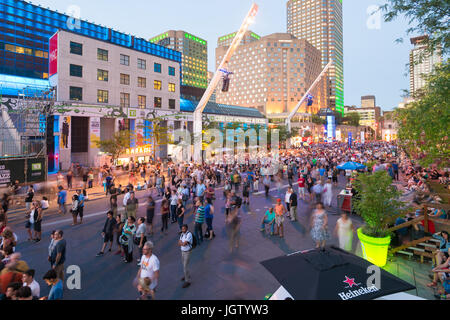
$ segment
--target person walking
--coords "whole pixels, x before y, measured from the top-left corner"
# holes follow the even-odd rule
[[[58,278],[64,281],[64,265],[66,258],[66,241],[63,237],[63,230],[56,230],[54,234],[54,244],[52,252],[51,251],[50,261],[52,268],[56,273]]]
[[[135,241],[134,243],[138,246],[139,252],[138,264],[139,262],[140,264],[140,257],[142,256],[144,243],[145,244],[147,242],[146,233],[146,228],[145,219],[144,217],[140,217],[137,221],[137,229],[135,237]]]
[[[173,223],[177,222],[176,210],[178,201],[178,196],[176,190],[172,190],[172,193],[170,199],[170,207],[171,223]]]
[[[181,231],[183,225],[185,212],[185,207],[184,207],[182,199],[178,199],[178,201],[176,209],[176,214],[178,225],[179,223],[180,231]]]
[[[33,202],[33,198],[35,193],[33,185],[30,185],[28,188],[27,193],[25,199],[26,209],[28,213],[31,209],[31,205]]]
[[[68,190],[72,189],[72,186],[73,174],[72,170],[69,170],[66,175],[67,185]]]
[[[135,196],[134,190],[130,192],[130,197],[127,201],[126,210],[128,218],[129,216],[134,217],[136,220],[136,216],[138,207],[138,200]]]
[[[78,225],[77,224],[77,219],[78,215],[79,205],[78,195],[76,194],[75,193],[72,197],[72,206],[70,210],[71,214],[72,214],[73,220],[72,226]]]
[[[230,236],[230,244],[229,242],[230,253],[232,253],[233,249],[237,249],[239,246],[240,235],[241,219],[239,215],[240,208],[239,206],[235,206],[232,210],[228,217],[227,226]]]
[[[290,215],[291,221],[297,221],[297,208],[298,200],[297,195],[293,189],[294,188],[290,187],[291,191],[290,200],[289,198]]]
[[[117,222],[113,215],[113,211],[107,211],[107,216],[102,232],[103,241],[103,245],[101,251],[95,256],[101,256],[103,255],[105,250],[108,243],[109,242],[110,243],[109,250],[107,251],[111,252],[112,250],[113,241],[114,237],[114,230],[116,227]]]
[[[153,222],[155,210],[155,206],[156,206],[155,202],[152,196],[149,196],[147,201],[146,208],[146,223],[150,226],[150,230],[149,235],[153,235]]]
[[[162,225],[161,232],[165,232],[166,236],[168,233],[168,229],[169,211],[169,202],[167,199],[163,199],[162,203],[161,204],[161,211]]]
[[[205,220],[205,210],[203,202],[199,199],[196,204],[197,208],[197,209],[194,220],[195,222],[194,235],[196,238],[199,245],[203,242],[203,232],[202,227]]]
[[[265,188],[265,196],[268,197],[269,195],[270,186],[271,182],[269,175],[266,174],[263,179],[263,183]]]
[[[125,255],[124,260],[125,263],[131,263],[133,259],[133,239],[136,232],[135,219],[133,216],[129,216],[123,228],[121,238],[121,244]]]
[[[150,278],[151,282],[149,288],[151,291],[154,300],[154,292],[158,284],[159,276],[160,264],[159,260],[156,255],[153,254],[154,245],[152,241],[147,241],[143,247],[143,254],[140,260],[140,267],[137,273],[136,278],[138,281],[146,278]]]
[[[324,186],[323,192],[324,198],[324,206],[327,207],[331,208],[332,198],[333,196],[332,183],[330,179],[329,178]]]
[[[212,240],[215,236],[212,225],[213,221],[214,211],[214,207],[211,199],[207,199],[207,204],[205,207],[205,220],[207,227],[207,228],[205,236],[208,240]]]
[[[284,214],[287,212],[286,209],[281,202],[281,199],[277,199],[277,203],[275,206],[275,211],[276,217],[275,215],[276,230],[275,234],[280,236],[282,239],[284,236],[284,228],[283,224],[284,220]]]
[[[80,221],[79,224],[82,224],[83,220],[84,210],[86,197],[85,196],[81,191],[80,189],[77,190],[78,202],[79,200],[78,209],[78,216],[80,217]]]
[[[67,212],[66,204],[67,192],[67,191],[62,188],[64,187],[60,186],[58,187],[59,191],[57,195],[57,202],[59,206],[59,210],[58,212],[63,214],[64,216]]]
[[[341,218],[338,219],[336,225],[334,232],[337,237],[338,237],[339,243],[339,247],[344,250],[348,251],[352,251],[352,244],[353,234],[355,231],[352,221],[348,216],[349,215],[345,212],[341,213]]]
[[[191,278],[190,273],[188,267],[193,247],[193,237],[192,233],[188,231],[188,225],[184,224],[181,228],[181,233],[180,238],[178,242],[178,246],[180,247],[181,251],[181,257],[184,275],[180,281],[184,281],[182,288],[187,288],[191,283]]]
[[[322,250],[325,246],[326,242],[329,238],[328,225],[328,217],[326,212],[322,203],[316,203],[316,208],[313,213],[311,217],[311,224],[310,222],[311,230],[311,236],[313,240],[316,244],[317,249],[321,248]]]

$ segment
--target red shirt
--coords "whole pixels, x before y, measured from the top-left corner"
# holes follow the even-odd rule
[[[302,177],[301,176],[298,180],[298,185],[300,188],[304,188],[305,186],[305,179]]]

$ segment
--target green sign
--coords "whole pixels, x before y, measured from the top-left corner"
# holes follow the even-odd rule
[[[42,170],[42,164],[40,163],[32,163],[32,171],[38,171]]]

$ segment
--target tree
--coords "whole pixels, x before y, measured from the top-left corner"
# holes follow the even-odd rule
[[[311,131],[307,130],[304,132],[304,133],[303,137],[308,138],[308,137],[312,137],[312,135]]]
[[[435,69],[431,75],[427,77],[427,83],[421,96],[413,102],[409,104],[407,108],[396,110],[395,115],[396,120],[399,125],[398,136],[399,141],[408,153],[414,158],[418,159],[423,166],[427,166],[434,162],[441,167],[448,167],[450,164],[450,148],[448,134],[450,115],[450,65],[448,61]]]
[[[351,112],[347,114],[346,115],[343,119],[343,123],[347,124],[348,125],[358,127],[359,125],[360,120],[360,116],[359,113],[355,112]]]
[[[397,215],[404,204],[398,200],[402,193],[395,188],[392,184],[392,179],[385,170],[372,173],[365,173],[359,174],[354,182],[354,188],[358,191],[353,204],[356,211],[365,221],[365,225],[363,228],[363,233],[372,237],[382,237],[386,236],[386,230],[393,217]]]
[[[123,130],[115,133],[112,139],[106,140],[96,140],[95,143],[100,150],[105,153],[111,156],[113,161],[117,160],[120,155],[125,153],[125,150],[130,147],[130,140],[131,136],[129,130]]]
[[[311,120],[314,124],[323,125],[321,124],[326,124],[326,120],[324,119],[323,119],[317,115],[312,115]]]
[[[411,26],[407,31],[408,34],[427,34],[429,37],[425,42],[430,53],[439,48],[442,48],[444,54],[450,53],[450,33],[447,31],[450,30],[450,2],[447,0],[387,0],[386,4],[380,7],[385,13],[384,17],[386,22],[392,21],[401,16],[405,16]]]

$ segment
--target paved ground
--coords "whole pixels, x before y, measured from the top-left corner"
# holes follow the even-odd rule
[[[159,258],[161,265],[159,285],[156,294],[158,299],[261,299],[267,294],[273,292],[280,286],[273,276],[260,265],[261,261],[282,255],[315,247],[307,229],[312,207],[306,202],[300,202],[298,211],[299,222],[285,221],[285,239],[263,233],[259,229],[261,220],[264,213],[270,205],[274,204],[277,197],[277,191],[272,188],[269,199],[262,194],[252,196],[250,207],[244,206],[241,212],[242,220],[240,248],[230,254],[229,239],[225,223],[223,189],[219,188],[216,192],[216,212],[213,225],[217,235],[212,241],[206,241],[194,250],[190,265],[192,284],[188,289],[181,289],[182,268],[178,244],[178,224],[169,225],[169,235],[162,235],[160,231],[161,221],[159,214],[155,216],[155,235],[150,238],[155,244],[154,254]],[[24,215],[21,210],[11,214],[10,220],[19,238],[17,249],[32,268],[36,269],[36,279],[41,283],[41,294],[47,294],[48,290],[42,279],[43,274],[50,268],[46,259],[50,231],[59,227],[64,231],[67,244],[67,260],[65,266],[74,265],[80,266],[82,273],[81,290],[65,290],[64,299],[136,299],[137,295],[132,283],[138,270],[136,263],[126,265],[119,256],[107,253],[102,257],[95,257],[102,244],[101,232],[108,204],[105,198],[88,202],[85,209],[85,220],[82,225],[70,226],[71,218],[69,214],[63,217],[51,211],[44,217],[43,228],[43,241],[37,244],[25,241],[27,237],[24,225]],[[148,191],[139,191],[136,196],[142,202],[137,216],[145,216],[144,201]],[[335,209],[331,209],[329,216],[330,229],[333,229],[338,218]],[[193,217],[190,213],[185,220],[193,231]],[[335,195],[340,191],[344,183],[344,176],[339,186],[333,190]],[[353,218],[356,227],[361,226],[361,220],[358,216]],[[353,249],[358,253],[356,234]],[[337,244],[337,239],[333,238],[329,244]],[[158,214],[160,201],[158,201],[156,210]],[[336,197],[332,206],[336,207]],[[122,197],[118,197],[120,205]],[[138,257],[137,250],[134,257]]]

